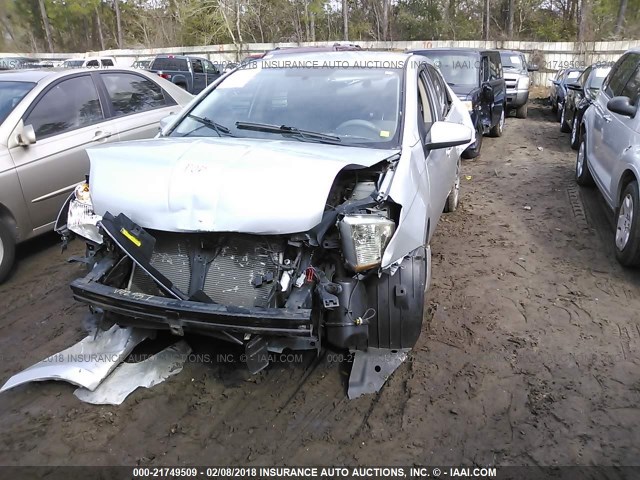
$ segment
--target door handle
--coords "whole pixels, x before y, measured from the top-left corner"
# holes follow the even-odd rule
[[[607,123],[612,121],[612,116],[608,114],[603,114],[603,118]]]
[[[100,141],[105,140],[110,137],[111,137],[112,133],[110,132],[105,132],[98,130],[100,131],[96,131],[94,135],[93,141]]]
[[[453,147],[450,147],[446,149],[445,152],[448,156],[450,154],[453,149]]]

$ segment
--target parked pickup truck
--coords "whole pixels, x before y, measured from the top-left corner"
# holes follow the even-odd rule
[[[191,93],[195,95],[200,92],[222,75],[222,68],[208,60],[204,58],[191,56],[169,55],[159,55],[154,58],[149,67],[149,71],[153,72]]]

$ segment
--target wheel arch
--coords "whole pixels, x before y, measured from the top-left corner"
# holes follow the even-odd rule
[[[622,193],[628,184],[634,181],[638,181],[638,174],[631,168],[628,165],[621,174],[616,191],[615,202],[615,207],[619,207]]]
[[[14,239],[17,243],[19,239],[18,230],[18,225],[16,220],[10,209],[2,203],[0,203],[0,221],[9,227],[9,229],[13,235]]]

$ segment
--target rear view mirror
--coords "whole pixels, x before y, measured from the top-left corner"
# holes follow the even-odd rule
[[[530,65],[527,67],[527,71],[530,72],[534,72],[539,70],[539,69],[538,65]]]
[[[32,125],[24,125],[20,133],[18,133],[17,138],[18,144],[25,147],[36,143],[36,135],[34,129]]]
[[[636,113],[637,113],[638,107],[632,104],[630,98],[625,96],[618,96],[614,97],[608,101],[607,106],[608,110],[614,113],[632,118],[634,118]]]
[[[557,86],[561,84],[560,83],[558,80],[553,80],[552,78],[551,82],[555,85]]]
[[[436,121],[431,128],[429,138],[424,146],[430,150],[448,148],[467,144],[472,142],[472,129],[464,125],[456,123],[443,121]]]

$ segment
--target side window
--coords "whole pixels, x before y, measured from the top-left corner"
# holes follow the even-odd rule
[[[426,140],[426,136],[430,129],[434,121],[434,117],[429,99],[428,91],[423,72],[418,76],[418,125],[421,137],[422,137],[423,141]]]
[[[449,110],[450,106],[450,102],[445,84],[441,76],[436,69],[431,66],[427,66],[427,70],[432,81],[436,95],[437,107],[442,119],[446,116]]]
[[[501,69],[501,64],[500,60],[499,55],[489,55],[490,76],[490,80],[496,80],[502,78]]]
[[[102,121],[104,117],[98,94],[90,75],[85,75],[61,81],[46,92],[37,102],[24,121],[25,125],[32,124],[38,140],[84,127]]]
[[[205,60],[204,63],[205,69],[208,74],[218,74],[219,70],[216,65],[209,61]]]
[[[484,82],[489,81],[490,75],[489,60],[487,56],[482,56],[481,63],[481,74],[482,82]]]
[[[198,59],[194,59],[192,60],[193,72],[196,73],[204,73],[203,64],[202,66],[202,61]]]
[[[115,116],[121,116],[145,111],[163,107],[167,104],[162,89],[156,84],[150,80],[136,74],[130,73],[102,73],[101,76],[106,88],[112,104]]]
[[[631,102],[635,105],[638,101],[640,94],[640,65],[631,77],[622,91],[621,95],[630,98]]]
[[[610,73],[603,88],[605,93],[610,97],[620,96],[624,88],[638,65],[640,59],[640,55],[634,54],[628,54],[619,60]]]
[[[579,78],[575,81],[584,87],[590,74],[592,70],[592,68],[590,65],[585,71],[583,71]]]
[[[102,59],[101,62],[103,67],[110,66],[114,66],[114,64],[112,60],[110,59]]]
[[[98,60],[91,60],[86,63],[86,67],[99,67],[99,63]]]

